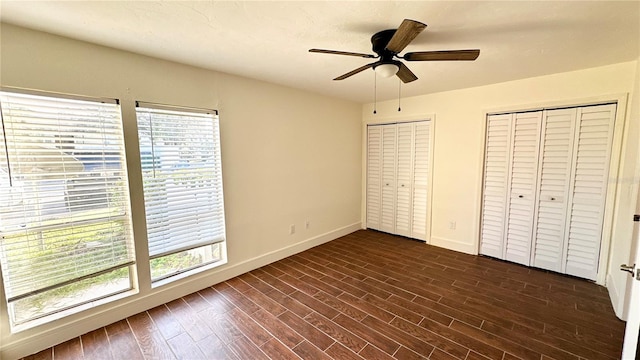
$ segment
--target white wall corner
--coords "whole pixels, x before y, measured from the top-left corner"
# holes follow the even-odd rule
[[[615,282],[611,274],[612,273],[608,273],[606,277],[606,285],[611,301],[614,311],[617,317],[622,320],[626,322],[626,315],[624,312],[624,298],[621,298],[618,290],[616,287]]]

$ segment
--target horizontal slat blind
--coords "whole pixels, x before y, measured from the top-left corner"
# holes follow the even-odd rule
[[[7,299],[11,302],[131,264],[134,260],[128,206],[128,193],[120,106],[115,101],[108,103],[5,92],[0,92],[0,102],[2,109],[2,129],[0,151],[0,256]]]
[[[218,243],[225,240],[224,205],[223,199],[222,176],[218,118],[215,114],[187,111],[176,111],[146,106],[137,108],[137,118],[141,159],[143,176],[149,250],[150,259],[156,258],[206,245]]]

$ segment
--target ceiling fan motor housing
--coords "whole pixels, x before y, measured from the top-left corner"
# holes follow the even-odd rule
[[[391,63],[396,53],[385,48],[393,36],[396,32],[396,29],[389,29],[378,32],[371,37],[372,49],[374,52],[380,56],[380,63]]]

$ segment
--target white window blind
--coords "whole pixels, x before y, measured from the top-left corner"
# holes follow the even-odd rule
[[[131,288],[127,269],[134,261],[128,205],[128,187],[126,174],[120,106],[115,99],[102,101],[44,96],[2,91],[0,97],[2,119],[0,153],[0,260],[7,300],[14,305],[13,321],[27,320]],[[120,270],[117,284],[102,275]],[[40,296],[32,305],[28,299]]]
[[[170,255],[225,241],[225,227],[221,160],[218,117],[215,111],[201,111],[190,109],[181,109],[138,102],[137,113],[138,130],[143,177],[149,251],[150,259],[156,259]],[[199,266],[208,262],[200,260]]]

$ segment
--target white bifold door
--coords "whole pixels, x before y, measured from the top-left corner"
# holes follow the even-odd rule
[[[523,264],[529,265],[536,186],[536,176],[539,145],[539,133],[542,111],[524,113],[493,115],[489,116],[486,147],[483,202],[481,253],[487,255]]]
[[[594,280],[598,270],[606,193],[616,108],[615,104],[600,105],[509,114],[489,115],[487,121],[487,130],[480,253],[502,259]]]
[[[504,259],[522,264],[529,264],[531,244],[531,233],[533,225],[533,216],[536,193],[536,174],[538,154],[538,142],[541,116],[541,112],[514,114],[512,120],[511,160],[509,164],[509,169],[507,206],[506,229],[507,239],[504,250]]]
[[[430,147],[430,121],[425,121],[407,123],[376,125],[369,125],[367,132],[367,154],[366,219],[367,227],[373,229],[422,240],[426,240],[427,232],[427,205]]]

